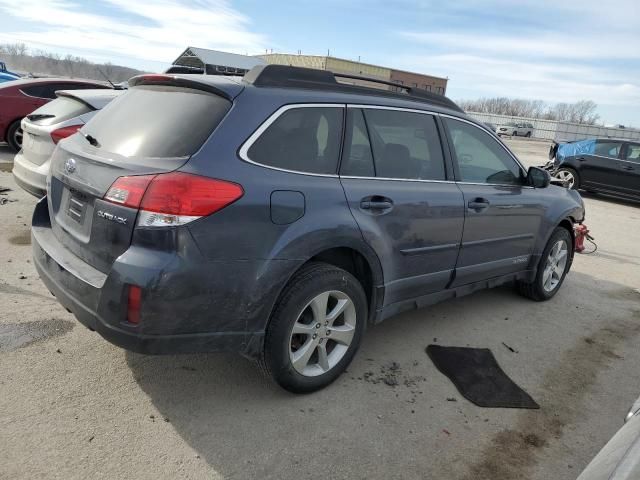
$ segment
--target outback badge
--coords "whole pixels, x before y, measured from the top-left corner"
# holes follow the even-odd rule
[[[98,210],[96,214],[100,218],[124,225],[128,224],[127,223],[127,218],[115,215],[111,213],[100,210]]]

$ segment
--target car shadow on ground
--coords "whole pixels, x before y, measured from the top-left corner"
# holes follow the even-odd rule
[[[539,461],[539,449],[561,436],[565,426],[584,420],[582,400],[599,371],[622,359],[614,350],[640,332],[630,326],[640,324],[640,295],[628,287],[573,272],[559,293],[551,302],[535,303],[516,295],[511,287],[501,287],[398,316],[368,330],[362,347],[348,371],[328,388],[310,395],[293,395],[278,388],[249,361],[232,354],[153,356],[125,353],[127,362],[137,383],[176,432],[214,469],[226,478],[286,478],[322,475],[331,478],[390,477],[382,472],[394,471],[407,479],[446,475],[452,478],[516,478]],[[503,369],[540,402],[542,411],[513,411],[480,409],[465,401],[427,359],[424,349],[430,343],[491,348]],[[525,442],[525,429],[535,436]],[[504,344],[514,347],[515,353],[504,348]],[[485,440],[469,442],[470,437]]]
[[[580,193],[581,196],[588,199],[595,200],[606,201],[606,202],[625,206],[636,207],[636,208],[640,207],[640,200],[627,199],[613,195],[591,192],[581,190]]]

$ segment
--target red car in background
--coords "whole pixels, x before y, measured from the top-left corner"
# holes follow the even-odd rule
[[[16,151],[20,150],[22,143],[22,131],[20,127],[21,120],[36,109],[48,102],[56,98],[55,91],[60,90],[92,89],[101,88],[111,88],[103,83],[95,81],[53,78],[39,78],[35,79],[15,80],[0,85],[0,142],[6,142]]]

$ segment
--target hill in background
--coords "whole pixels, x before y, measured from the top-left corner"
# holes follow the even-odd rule
[[[105,81],[105,76],[114,83],[125,81],[136,75],[146,72],[127,67],[115,65],[110,63],[96,64],[83,58],[69,55],[63,56],[38,50],[29,50],[25,44],[0,44],[0,60],[6,63],[8,70],[24,75],[29,74],[36,76],[55,76],[90,79]]]

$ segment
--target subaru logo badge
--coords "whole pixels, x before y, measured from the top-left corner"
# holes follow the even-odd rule
[[[75,159],[71,158],[67,159],[64,165],[64,171],[70,174],[76,171],[76,163]]]

